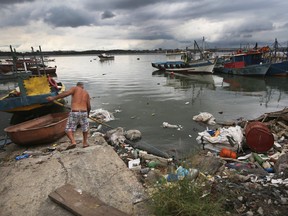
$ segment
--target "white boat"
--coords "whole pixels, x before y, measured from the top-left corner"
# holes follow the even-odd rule
[[[196,41],[194,41],[195,46],[197,46],[197,49],[198,53],[194,53],[194,54],[190,51],[186,50],[186,52],[182,53],[181,60],[175,61],[158,62],[154,62],[152,63],[152,67],[156,68],[159,70],[168,71],[166,72],[191,73],[203,73],[212,74],[213,72],[215,60],[216,59],[212,60],[209,52],[203,51],[200,49]]]
[[[101,59],[99,60],[113,60],[115,57],[113,55],[109,55],[104,53],[97,56]]]

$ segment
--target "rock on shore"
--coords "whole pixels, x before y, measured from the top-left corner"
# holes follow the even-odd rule
[[[0,179],[0,203],[1,215],[26,215],[33,216],[56,215],[60,216],[71,215],[71,213],[54,203],[48,197],[49,194],[65,184],[69,183],[82,190],[87,192],[108,204],[128,214],[133,215],[139,212],[142,204],[135,204],[145,199],[144,187],[138,181],[134,174],[128,169],[126,164],[120,158],[109,144],[99,145],[94,144],[87,148],[82,149],[81,144],[77,144],[77,148],[65,151],[54,150],[51,154],[30,157],[19,161],[15,161],[15,156],[5,157],[6,163],[1,160],[0,169],[1,174]],[[17,146],[19,152],[27,150]],[[37,147],[28,149],[33,151],[37,150]],[[8,148],[15,145],[11,144]],[[68,143],[64,143],[63,145],[68,145]]]

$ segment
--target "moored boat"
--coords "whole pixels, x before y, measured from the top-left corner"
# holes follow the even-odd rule
[[[286,51],[280,53],[279,44],[276,38],[275,41],[273,45],[273,48],[269,54],[269,55],[267,58],[271,65],[267,73],[268,76],[288,76],[288,51],[286,47]]]
[[[193,55],[191,51],[186,50],[186,52],[182,53],[181,59],[183,60],[179,61],[175,61],[157,62],[153,62],[151,63],[152,67],[156,68],[159,70],[168,71],[166,72],[191,73],[205,73],[212,74],[214,66],[215,60],[210,59],[210,53],[205,51],[202,51],[199,47],[196,41],[194,41],[194,44],[197,48],[197,52],[198,50],[199,54],[194,54]]]
[[[229,62],[225,62],[224,65],[222,72],[228,74],[238,75],[253,76],[265,76],[271,64],[272,63],[265,63],[263,62],[262,53],[257,51],[253,52],[254,51],[248,51],[250,52],[245,53],[247,52],[236,54],[231,56]]]
[[[42,74],[56,75],[56,71],[57,67],[55,66],[56,67],[52,67],[44,65],[45,66],[35,66],[27,68],[32,72],[33,75]]]
[[[268,71],[267,70],[267,75],[270,76],[288,76],[288,61],[281,61],[283,62],[272,63]]]
[[[61,113],[56,113],[50,114],[37,118],[21,123],[7,127],[4,130],[7,134],[13,143],[24,146],[28,146],[32,145],[50,143],[55,141],[59,139],[65,135],[65,127],[67,122],[68,116],[68,112]]]
[[[101,59],[99,60],[113,60],[115,57],[113,55],[109,55],[104,53],[97,56]]]
[[[54,96],[61,92],[65,91],[65,87],[62,82],[56,82],[52,77],[44,75],[38,76],[30,76],[26,77],[20,76],[18,78],[18,86],[8,94],[1,98],[0,99],[0,111],[14,113],[25,111],[29,111],[45,106],[51,105],[51,102],[49,102],[45,99],[49,96]]]
[[[211,74],[213,73],[214,63],[208,60],[196,60],[188,63],[182,62],[183,61],[167,62],[158,62],[152,63],[152,65],[153,67],[158,69],[159,70],[163,70],[169,72],[175,72],[182,73],[180,72],[187,73],[207,73]]]

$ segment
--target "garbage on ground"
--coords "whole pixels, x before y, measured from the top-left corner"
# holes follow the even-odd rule
[[[210,130],[208,129],[202,132],[198,133],[198,137],[196,139],[197,143],[203,145],[203,149],[213,149],[218,152],[220,152],[222,148],[226,148],[236,152],[242,149],[243,134],[242,130],[240,126],[236,126],[234,127],[223,128],[219,128],[216,130]]]
[[[139,159],[130,160],[128,163],[128,168],[131,169],[132,168],[140,165],[140,159],[138,158]]]
[[[165,128],[173,128],[179,130],[181,130],[183,127],[180,125],[176,125],[170,124],[167,122],[163,122],[162,127]]]
[[[142,135],[140,131],[138,130],[129,130],[125,132],[124,135],[126,138],[127,139],[131,141],[136,141],[141,139]]]
[[[172,163],[172,158],[163,158],[158,156],[152,155],[154,154],[149,154],[145,151],[139,151],[138,156],[143,159],[146,160],[151,160],[155,161],[164,166],[167,166],[171,161]]]
[[[250,149],[254,151],[259,153],[266,152],[273,146],[274,142],[274,138],[272,134],[268,128],[264,123],[257,121],[253,122],[248,122],[245,130],[246,142]]]
[[[30,156],[29,154],[24,154],[22,155],[16,156],[15,158],[17,161],[20,160],[27,158],[31,157]]]
[[[124,129],[120,127],[118,127],[118,128],[110,130],[106,132],[105,137],[106,137],[108,142],[112,145],[118,145],[123,144],[126,139],[124,133]]]
[[[90,112],[90,116],[102,122],[108,122],[115,119],[113,115],[113,114],[106,110],[104,110],[100,108],[101,109],[91,110]]]
[[[215,119],[213,115],[207,112],[202,112],[198,115],[195,115],[192,119],[195,121],[207,123],[209,125],[214,125],[216,124]]]

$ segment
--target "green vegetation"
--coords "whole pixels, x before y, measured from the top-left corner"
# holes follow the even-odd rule
[[[152,194],[150,205],[152,211],[155,215],[176,216],[176,215],[183,216],[208,216],[212,216],[225,215],[225,211],[223,207],[224,199],[219,197],[215,194],[210,193],[211,189],[211,185],[208,185],[209,182],[203,182],[199,184],[199,180],[197,183],[185,178],[184,180],[175,182],[170,184],[162,184],[157,186]]]

